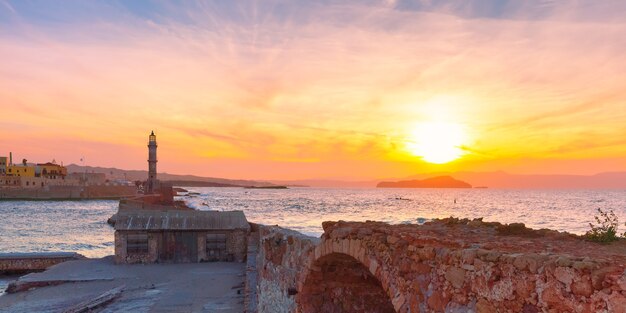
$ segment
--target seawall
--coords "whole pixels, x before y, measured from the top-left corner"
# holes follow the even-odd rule
[[[30,272],[42,271],[51,266],[67,261],[72,260],[82,259],[85,257],[75,252],[37,252],[33,253],[0,253],[0,274],[18,274]]]
[[[94,185],[90,186],[51,186],[40,188],[0,188],[0,200],[70,200],[93,199],[119,199],[137,195],[137,188],[134,186],[110,185]]]
[[[473,220],[446,219],[421,225],[390,225],[383,223],[325,222],[321,239],[309,237],[293,231],[274,226],[261,226],[257,258],[258,278],[257,292],[258,312],[521,312],[626,312],[626,242],[622,241],[607,245],[588,242],[573,235],[547,230],[530,230],[519,224],[504,225]]]

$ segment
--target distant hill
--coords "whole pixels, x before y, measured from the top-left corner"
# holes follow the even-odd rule
[[[166,180],[174,186],[185,187],[246,187],[243,185],[237,185],[221,183],[216,182],[204,181],[194,181],[174,180]],[[269,186],[270,188],[274,186]]]
[[[387,178],[383,181],[396,181],[423,180],[430,177],[445,176],[450,176],[474,186],[483,186],[491,188],[528,189],[626,189],[626,172],[611,172],[592,175],[528,175],[512,174],[501,171],[494,172],[447,172],[419,174],[405,177]],[[178,175],[163,173],[159,173],[159,180],[183,182],[191,187],[192,182],[204,182],[212,186],[273,186],[278,185],[341,188],[374,188],[381,180],[366,180],[358,181],[338,179],[316,179],[261,181],[247,180],[237,180],[189,175]],[[86,166],[87,172],[105,173],[108,178],[135,180],[145,180],[148,172],[144,170],[123,170],[115,168],[107,168]],[[68,172],[77,172],[81,173],[85,171],[85,167],[72,164],[68,166]]]
[[[427,173],[401,177],[388,178],[377,180],[372,180],[356,181],[336,179],[309,179],[285,181],[272,181],[272,183],[283,185],[291,185],[298,184],[313,187],[346,188],[375,188],[380,181],[393,181],[422,180],[430,177],[443,176],[452,176],[456,179],[466,182],[474,186],[493,188],[520,189],[626,189],[626,172],[613,172],[601,173],[593,175],[560,175],[544,174],[532,175],[512,174],[501,171],[494,172],[447,172]]]
[[[195,176],[196,175],[180,175],[164,173],[158,173],[158,179],[164,181],[170,181],[175,185],[179,182],[178,186],[197,187],[232,187],[255,186],[259,187],[268,186],[276,186],[273,184],[268,182],[248,180],[235,180],[219,178]],[[131,181],[142,180],[146,180],[148,175],[146,170],[126,170],[114,168],[110,168],[86,166],[85,167],[74,164],[67,165],[68,173],[76,172],[81,173],[86,172],[102,173],[106,174],[108,179],[126,179]]]
[[[500,171],[494,172],[464,172],[444,173],[426,174],[410,176],[404,179],[420,179],[428,176],[437,175],[452,175],[456,178],[467,182],[475,186],[486,186],[490,188],[531,189],[626,189],[626,172],[611,172],[592,175],[528,175],[512,174]]]
[[[379,180],[361,181],[356,181],[333,179],[303,179],[301,180],[272,180],[271,183],[279,185],[283,185],[293,187],[305,187],[303,186],[310,187],[335,188],[371,188],[375,187]]]
[[[381,182],[377,184],[376,188],[472,188],[471,185],[463,181],[457,180],[450,176],[439,176],[420,180],[409,180],[393,182]]]

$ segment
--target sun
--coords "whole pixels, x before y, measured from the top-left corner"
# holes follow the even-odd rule
[[[407,143],[407,150],[414,155],[420,157],[427,162],[437,164],[444,164],[460,158],[466,152],[461,148],[465,143],[467,138],[464,128],[460,125],[455,123],[441,122],[427,122],[416,125]]]

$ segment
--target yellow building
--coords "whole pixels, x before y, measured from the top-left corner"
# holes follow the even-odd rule
[[[67,174],[67,169],[63,166],[53,163],[49,162],[47,163],[43,163],[37,164],[36,169],[36,175],[50,179],[63,179]]]
[[[35,177],[35,166],[25,165],[7,165],[6,175],[10,176],[27,177]]]

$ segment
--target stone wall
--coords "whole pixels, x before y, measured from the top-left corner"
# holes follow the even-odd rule
[[[63,252],[47,253],[0,253],[0,274],[17,274],[31,272],[42,271],[51,266],[67,261],[81,259],[85,257],[77,253],[69,252]]]
[[[114,259],[116,264],[133,264],[142,263],[140,264],[155,263],[158,259],[158,249],[160,237],[160,233],[148,232],[148,253],[137,253],[127,254],[127,240],[129,234],[144,234],[147,232],[137,231],[119,231],[115,231],[114,239],[115,243],[115,255]]]
[[[137,191],[136,186],[110,185],[95,185],[93,186],[48,186],[40,188],[0,188],[0,199],[23,199],[46,200],[50,199],[54,200],[75,199],[118,199],[136,195]]]
[[[247,249],[247,232],[243,230],[228,230],[230,231],[225,231],[203,232],[199,233],[197,240],[198,240],[198,256],[200,263],[208,259],[206,245],[206,238],[208,234],[215,233],[226,234],[226,253],[233,258],[227,261],[242,262],[246,261]]]
[[[115,232],[115,260],[116,264],[154,263],[158,261],[159,257],[159,249],[162,238],[162,232],[148,232],[148,253],[137,253],[127,254],[127,240],[129,234],[145,234],[146,232],[142,231],[121,231],[119,230]],[[197,245],[197,262],[202,262],[207,260],[206,241],[207,234],[212,233],[226,233],[226,253],[232,256],[232,260],[228,261],[243,262],[246,260],[247,248],[247,232],[243,230],[216,231],[212,232],[204,231],[192,231],[195,233]]]
[[[532,231],[519,224],[505,225],[466,220],[448,219],[423,225],[390,225],[374,222],[359,223],[337,222],[324,222],[324,233],[319,244],[315,239],[276,227],[261,227],[260,246],[257,260],[259,273],[258,292],[259,312],[502,312],[626,312],[626,242],[622,241],[608,245],[587,242],[575,236],[548,230]]]
[[[226,245],[228,254],[232,254],[234,257],[233,261],[238,262],[243,262],[246,260],[247,250],[247,232],[242,230],[237,230],[227,233],[227,240]]]
[[[297,232],[275,226],[259,226],[259,232],[260,240],[257,255],[258,282],[257,291],[258,302],[257,307],[259,313],[265,313],[296,312],[297,306],[294,291],[297,291],[298,281],[304,269],[303,263],[319,243],[320,239],[307,236]]]

